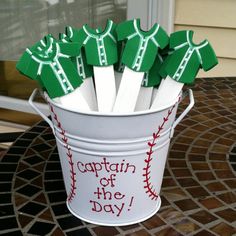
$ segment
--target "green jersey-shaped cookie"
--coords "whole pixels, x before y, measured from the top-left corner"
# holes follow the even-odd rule
[[[79,55],[75,57],[71,57],[71,59],[75,66],[80,77],[81,77],[84,79],[88,78],[93,76],[93,71],[92,66],[87,64],[85,56],[84,49],[83,51],[82,47]],[[75,42],[76,44],[76,41],[73,41],[74,39],[72,34],[70,33],[74,31],[75,30],[71,28],[73,27],[67,27],[66,29],[67,35],[65,34],[59,34],[59,37],[62,42],[66,43]]]
[[[107,66],[112,65],[116,63],[118,59],[117,50],[117,45],[115,29],[116,27],[114,23],[110,20],[108,20],[107,23],[105,30],[102,32],[99,30],[93,29],[91,28],[87,25],[85,25],[79,30],[78,35],[74,36],[82,44],[85,50],[86,60],[87,58],[87,63],[94,66]]]
[[[122,57],[122,61],[126,66],[135,71],[141,72],[145,72],[149,71],[152,66],[154,62],[159,48],[164,49],[167,45],[169,40],[168,36],[165,31],[161,28],[159,24],[154,24],[150,30],[145,32],[140,29],[140,20],[138,19],[128,21],[124,22],[118,25],[116,30],[117,32],[118,41],[126,40],[124,51]]]
[[[74,91],[78,87],[81,85],[82,81],[69,57],[79,55],[79,48],[78,44],[72,43],[58,43],[53,40],[49,38],[46,43],[45,47],[43,47],[39,50],[30,50],[28,47],[18,62],[16,68],[22,73],[28,77],[35,80],[40,80],[40,82],[47,91],[50,97],[53,98],[62,96]]]
[[[47,43],[49,40],[56,41],[54,37],[50,34],[44,36],[41,40],[37,42],[28,49],[32,52],[35,51],[39,53],[44,50],[48,50],[47,47]],[[24,53],[21,58],[18,62],[17,64],[17,68],[20,68],[21,70],[20,72],[26,76],[27,77],[29,77],[22,72],[27,71],[28,64],[27,61],[29,61],[29,55],[28,53]],[[43,84],[39,76],[37,77],[37,81],[42,89],[43,90],[45,91],[46,89]]]
[[[214,51],[209,42],[206,40],[197,45],[193,43],[193,31],[187,30],[189,31],[180,31],[172,33],[170,37],[170,42],[169,47],[171,52],[165,60],[161,69],[162,73],[170,76],[174,80],[182,83],[189,84],[193,82],[200,68],[201,68],[205,71],[208,71],[218,63],[218,61]]]

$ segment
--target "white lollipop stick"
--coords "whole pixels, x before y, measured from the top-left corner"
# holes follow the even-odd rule
[[[81,89],[82,88],[78,87],[72,92],[68,94],[61,97],[58,97],[54,100],[59,103],[64,107],[67,109],[73,110],[76,111],[80,111],[84,112],[92,110],[90,109],[88,104],[84,98],[82,94]]]
[[[166,79],[164,79],[159,88],[157,94],[151,107],[151,109],[158,109],[158,108],[163,106],[168,105],[176,99],[176,98],[180,93],[185,83],[177,82],[168,76]]]
[[[122,76],[122,74],[124,73],[115,71],[115,75],[116,89],[117,93],[118,92],[121,80]]]
[[[97,102],[96,97],[95,90],[93,82],[93,78],[92,77],[88,77],[84,79],[83,78],[83,82],[81,86],[80,85],[80,90],[84,98],[87,102],[91,110],[96,111],[98,110]]]
[[[144,72],[136,72],[132,70],[125,66],[124,70],[119,88],[117,96],[114,107],[113,108],[113,112],[119,113],[128,112],[133,112],[137,101],[138,96],[142,81],[143,80]]]
[[[162,79],[159,86],[157,87],[159,88],[154,88],[153,90],[151,102],[151,107],[153,103],[159,91],[160,91],[165,79]]]
[[[140,111],[149,109],[151,104],[152,95],[153,91],[153,87],[141,87],[139,93],[137,101],[135,108],[135,111]]]
[[[113,65],[109,66],[100,66],[102,67],[95,66],[93,67],[94,73],[95,86],[97,98],[98,107],[98,111],[101,112],[111,112],[115,101],[116,95],[116,90],[115,77],[114,72]]]
[[[158,88],[153,88],[152,96],[151,101],[151,106],[153,104],[153,100],[154,101],[158,91]]]

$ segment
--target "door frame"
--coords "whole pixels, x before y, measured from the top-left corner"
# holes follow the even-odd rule
[[[147,29],[151,28],[152,25],[157,22],[158,23],[165,29],[168,34],[172,33],[174,28],[174,22],[175,4],[175,0],[145,0],[147,1],[139,0],[128,0],[127,9],[127,19],[140,18],[142,25],[141,25],[143,29]]]

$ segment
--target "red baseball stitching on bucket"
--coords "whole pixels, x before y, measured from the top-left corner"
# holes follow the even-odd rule
[[[168,120],[172,112],[176,105],[175,103],[173,106],[168,112],[167,116],[163,118],[163,123],[158,127],[158,131],[152,135],[153,137],[152,142],[148,142],[149,149],[150,150],[146,152],[147,156],[148,157],[144,160],[146,164],[146,166],[142,169],[144,170],[144,174],[143,175],[145,179],[143,180],[144,184],[145,182],[144,189],[146,189],[146,192],[151,199],[152,200],[156,200],[158,199],[158,195],[155,190],[150,180],[151,176],[150,175],[151,171],[150,169],[151,165],[151,161],[153,160],[152,156],[153,152],[153,148],[156,144],[157,139],[160,137],[160,133],[162,129],[163,129],[165,124]]]
[[[60,132],[62,140],[63,141],[65,145],[63,146],[65,147],[67,151],[66,154],[68,158],[68,162],[70,166],[70,175],[71,181],[70,188],[70,192],[67,199],[70,203],[72,201],[76,194],[76,185],[75,187],[76,179],[76,174],[74,170],[73,155],[72,157],[71,149],[68,144],[68,139],[65,135],[65,130],[63,129],[61,124],[54,110],[54,109],[50,103],[48,103],[50,106],[51,112],[53,113],[54,117],[53,117],[57,124],[57,127],[61,130]]]

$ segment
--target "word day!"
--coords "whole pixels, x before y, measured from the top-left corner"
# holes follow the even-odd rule
[[[134,196],[129,196],[124,192],[119,191],[117,185],[121,182],[116,179],[122,175],[128,176],[126,175],[135,174],[136,170],[136,166],[128,162],[124,159],[119,162],[109,162],[105,156],[100,162],[87,162],[85,163],[78,160],[77,165],[78,171],[84,175],[89,175],[94,174],[98,180],[97,185],[94,190],[90,194],[92,198],[88,200],[91,206],[91,210],[96,213],[103,212],[110,214],[115,214],[118,218],[124,210],[130,211],[133,205],[134,200]]]
[[[132,210],[131,209],[131,205],[132,207],[134,197],[132,196],[128,205],[125,201],[119,204],[120,203],[112,204],[105,204],[103,205],[97,201],[91,200],[90,199],[90,203],[92,204],[92,211],[95,212],[104,212],[114,214],[118,217],[119,217],[122,212],[123,212],[125,208],[125,206],[128,211]],[[123,197],[125,196],[124,194]]]

